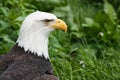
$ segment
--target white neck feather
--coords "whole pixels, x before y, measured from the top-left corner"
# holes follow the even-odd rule
[[[44,32],[37,31],[35,32],[36,31],[31,31],[31,33],[30,31],[28,35],[28,32],[23,32],[25,33],[21,32],[17,41],[18,45],[18,46],[23,47],[25,51],[29,51],[34,54],[37,54],[39,56],[43,56],[47,59],[49,59],[48,48],[48,34],[43,34]]]

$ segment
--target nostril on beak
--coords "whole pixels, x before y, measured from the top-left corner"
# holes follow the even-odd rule
[[[60,21],[57,22],[60,23]]]

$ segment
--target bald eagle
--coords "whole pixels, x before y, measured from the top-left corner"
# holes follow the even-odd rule
[[[59,79],[55,76],[54,76],[50,61],[49,55],[48,52],[48,37],[50,33],[51,32],[56,29],[60,29],[65,31],[67,30],[67,26],[64,21],[63,21],[59,19],[54,15],[50,13],[38,11],[37,11],[28,15],[23,22],[21,26],[18,38],[15,45],[13,47],[9,52],[5,55],[0,56],[0,80],[57,80]]]

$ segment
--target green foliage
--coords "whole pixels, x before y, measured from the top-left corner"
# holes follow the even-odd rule
[[[120,15],[120,7],[119,5],[120,1],[116,0],[89,0],[38,0],[1,0],[0,3],[0,54],[4,54],[9,51],[10,48],[14,45],[17,38],[19,28],[25,16],[32,12],[36,10],[44,11],[53,13],[59,17],[60,18],[66,21],[68,25],[68,31],[69,32],[65,33],[61,31],[56,31],[51,34],[49,38],[50,39],[49,46],[49,50],[52,64],[53,64],[54,69],[55,73],[60,79],[61,80],[119,80],[120,78],[120,68],[119,70],[120,62],[120,36],[119,38],[120,30],[120,19],[119,21]]]

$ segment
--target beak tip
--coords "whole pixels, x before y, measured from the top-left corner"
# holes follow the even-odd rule
[[[58,19],[56,19],[56,23],[51,26],[54,28],[64,30],[65,34],[67,31],[67,27],[66,23],[62,20]]]
[[[65,34],[67,31],[67,27],[65,30]]]

